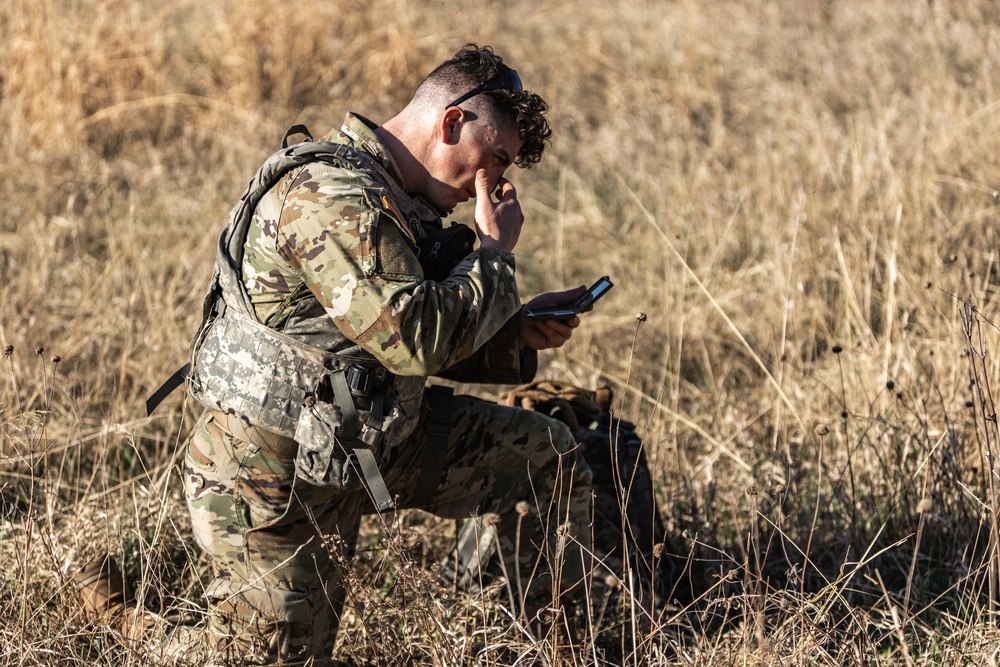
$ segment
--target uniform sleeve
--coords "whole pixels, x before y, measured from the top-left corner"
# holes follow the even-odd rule
[[[307,166],[296,175],[286,194],[277,226],[276,248],[318,299],[341,332],[369,352],[389,370],[397,375],[430,376],[467,358],[489,341],[520,308],[512,253],[489,249],[478,249],[461,262],[444,282],[425,281],[413,241],[394,205],[381,187],[355,172],[318,164]]]
[[[537,351],[520,345],[519,338],[520,325],[519,315],[515,314],[493,338],[467,358],[441,372],[438,376],[449,380],[482,384],[526,384],[533,380],[537,371]]]

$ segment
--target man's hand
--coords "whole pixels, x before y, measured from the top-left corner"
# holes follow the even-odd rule
[[[573,330],[580,325],[580,318],[575,316],[565,320],[550,320],[540,321],[527,317],[526,309],[568,304],[580,297],[587,289],[586,285],[560,292],[552,292],[541,294],[530,301],[520,310],[520,328],[519,337],[522,345],[538,350],[560,347],[572,336]]]
[[[516,194],[514,186],[506,179],[501,177],[498,184],[499,191],[498,200],[495,204],[491,196],[486,169],[480,169],[477,173],[475,186],[477,194],[475,220],[481,247],[512,251],[517,243],[524,218]]]

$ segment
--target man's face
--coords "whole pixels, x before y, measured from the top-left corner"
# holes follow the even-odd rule
[[[459,117],[454,123],[445,118],[445,130],[427,167],[430,178],[424,195],[440,211],[451,211],[459,204],[476,197],[475,179],[478,170],[483,168],[487,171],[490,193],[495,190],[500,179],[519,152],[523,144],[514,125],[499,128],[481,117],[477,118],[461,112],[457,107],[448,111],[457,112]]]

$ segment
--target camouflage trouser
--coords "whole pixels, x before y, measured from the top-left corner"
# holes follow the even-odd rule
[[[212,558],[218,575],[205,590],[211,606],[198,653],[206,648],[224,652],[215,661],[297,664],[312,659],[323,665],[331,655],[344,593],[339,572],[353,556],[362,514],[374,512],[364,489],[320,488],[294,478],[294,460],[284,460],[223,430],[210,412],[198,424],[186,452],[184,481],[195,539]],[[551,599],[554,571],[564,592],[582,580],[590,538],[591,473],[565,425],[535,412],[503,406],[469,397],[455,396],[453,405],[454,423],[448,442],[443,476],[434,493],[420,507],[442,517],[459,519],[493,512],[499,516],[498,541],[510,575],[520,571],[526,598]],[[425,451],[424,419],[413,436],[399,446],[398,458],[384,476],[391,494],[399,498],[403,507],[417,507],[413,497]]]

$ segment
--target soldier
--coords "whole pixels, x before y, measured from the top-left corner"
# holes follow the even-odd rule
[[[443,391],[424,391],[429,376],[480,382],[522,383],[534,376],[537,351],[566,343],[580,319],[538,322],[526,317],[519,299],[514,251],[524,219],[515,187],[503,174],[512,164],[528,168],[540,160],[550,135],[543,98],[522,89],[520,77],[488,47],[468,45],[426,77],[403,110],[380,126],[355,113],[320,141],[284,146],[258,171],[220,238],[215,278],[206,300],[204,321],[193,344],[188,388],[208,409],[190,439],[184,463],[184,484],[196,540],[212,559],[217,576],[206,589],[210,613],[191,660],[253,661],[257,664],[325,664],[330,658],[345,595],[336,563],[351,560],[362,514],[416,506],[448,519],[490,514],[498,515],[498,544],[509,573],[520,573],[525,610],[579,594],[588,550],[591,474],[566,425],[538,413]],[[475,198],[476,249],[440,219],[469,198]],[[571,303],[582,288],[537,296],[528,307]],[[458,265],[441,267],[440,250],[460,246]]]

